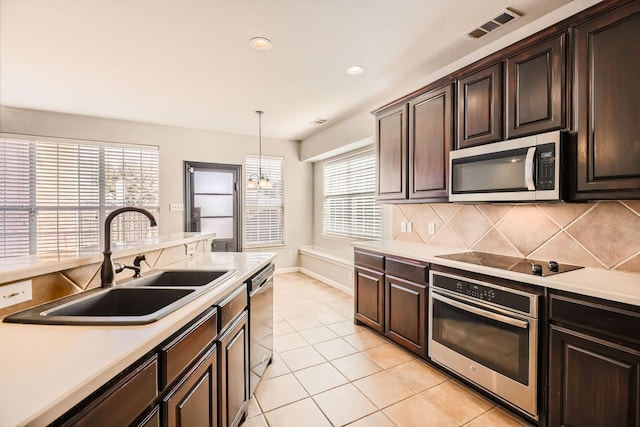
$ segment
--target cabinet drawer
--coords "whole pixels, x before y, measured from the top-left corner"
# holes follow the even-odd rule
[[[207,348],[213,343],[217,336],[217,322],[218,314],[216,308],[210,308],[195,322],[189,326],[181,333],[167,344],[161,348],[160,353],[162,372],[162,387],[163,389],[170,384]]]
[[[248,305],[248,297],[246,284],[243,284],[222,300],[217,304],[220,315],[220,319],[219,324],[221,333]]]
[[[99,397],[76,416],[62,425],[67,426],[83,426],[92,427],[122,425],[130,425],[156,399],[158,391],[158,364],[157,355],[153,356],[136,368],[122,379],[110,387]]]
[[[575,299],[569,296],[551,294],[550,302],[550,317],[552,321],[571,325],[580,330],[587,330],[603,334],[610,337],[614,337],[624,342],[632,344],[636,349],[640,348],[640,336],[638,332],[640,328],[640,312],[633,309],[609,305],[604,301],[600,302]]]
[[[373,269],[377,271],[384,271],[385,267],[385,256],[383,255],[355,250],[354,253],[354,261],[355,265],[366,267]]]
[[[405,279],[417,283],[427,285],[428,283],[429,268],[428,264],[422,263],[415,261],[404,260],[395,258],[387,257],[386,262],[386,268],[385,270],[386,274]]]

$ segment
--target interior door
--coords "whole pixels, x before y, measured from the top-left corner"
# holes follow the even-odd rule
[[[240,217],[241,202],[241,186],[237,184],[241,176],[241,165],[234,165],[194,162],[185,161],[185,231],[190,232],[216,233],[212,246],[212,251],[231,252],[242,252],[242,234]]]

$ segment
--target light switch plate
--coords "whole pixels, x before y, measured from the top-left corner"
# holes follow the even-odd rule
[[[170,211],[184,211],[184,204],[182,203],[170,203]]]
[[[19,282],[3,286],[0,287],[0,308],[11,306],[20,303],[32,300],[32,280],[27,280],[25,281]]]

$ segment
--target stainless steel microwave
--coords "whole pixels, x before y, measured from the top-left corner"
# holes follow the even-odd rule
[[[562,140],[567,138],[560,130],[486,145],[455,150],[450,153],[449,202],[555,201],[562,200]]]

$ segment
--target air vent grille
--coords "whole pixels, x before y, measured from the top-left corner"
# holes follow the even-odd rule
[[[310,121],[310,125],[315,126],[319,126],[324,124],[328,121],[327,120],[322,118],[317,118],[319,119],[316,119],[311,122]]]
[[[490,32],[495,30],[501,27],[507,23],[512,21],[522,16],[510,9],[505,9],[504,11],[494,18],[490,20],[476,28],[468,32],[468,36],[474,39],[478,39],[484,36]]]

